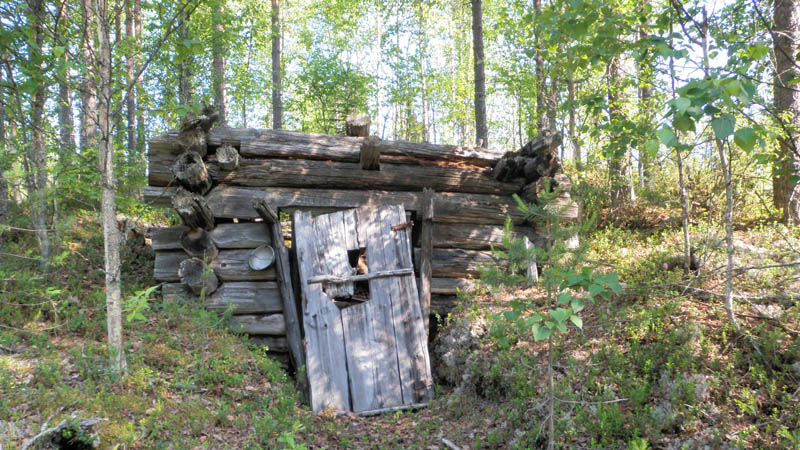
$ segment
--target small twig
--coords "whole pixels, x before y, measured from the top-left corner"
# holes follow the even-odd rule
[[[442,443],[447,447],[452,450],[463,450],[458,446],[451,441],[445,438],[441,438]]]
[[[580,401],[562,399],[555,397],[556,400],[563,403],[573,404],[592,405],[609,404],[623,402],[630,400],[626,398],[619,398],[611,400],[601,401],[588,401],[578,400]]]

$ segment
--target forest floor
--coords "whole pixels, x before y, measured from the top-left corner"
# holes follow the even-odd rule
[[[128,320],[124,322],[129,374],[120,380],[109,371],[106,351],[101,232],[96,220],[83,216],[62,227],[63,252],[55,258],[50,275],[43,279],[34,260],[3,258],[0,268],[0,449],[17,449],[44,428],[88,418],[102,419],[90,434],[74,433],[73,442],[93,442],[101,448],[449,448],[539,448],[545,444],[546,393],[545,346],[527,333],[510,330],[501,317],[513,300],[526,299],[536,304],[545,294],[537,288],[484,290],[465,295],[460,306],[447,317],[438,318],[430,352],[436,375],[436,399],[425,409],[366,418],[331,413],[313,414],[302,404],[289,375],[261,349],[224,330],[225,319],[194,305],[167,303],[134,295],[152,284],[152,253],[140,233],[130,232],[123,253]],[[685,274],[674,262],[680,251],[681,234],[679,228],[634,230],[604,228],[588,237],[589,258],[618,273],[626,288],[621,294],[588,306],[583,313],[583,330],[573,328],[555,343],[556,442],[563,448],[800,448],[800,267],[789,264],[800,260],[800,232],[777,225],[754,226],[736,233],[738,266],[751,267],[736,274],[737,313],[744,335],[736,334],[726,317],[722,300],[724,249],[719,228],[699,225],[692,230],[702,264],[699,276]],[[3,252],[34,256],[36,247],[30,235],[6,232]],[[500,333],[508,339],[508,345],[499,345]]]

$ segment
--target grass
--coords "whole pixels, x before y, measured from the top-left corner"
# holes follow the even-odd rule
[[[0,442],[5,449],[16,449],[41,429],[74,418],[102,418],[94,437],[102,448],[347,448],[360,449],[443,448],[442,438],[468,449],[538,448],[545,442],[541,425],[545,416],[542,345],[521,331],[507,337],[511,345],[504,350],[489,332],[481,337],[460,369],[464,381],[454,385],[437,384],[437,397],[427,409],[368,418],[328,413],[313,415],[301,404],[290,377],[260,348],[225,330],[225,319],[191,304],[164,303],[152,296],[143,306],[143,319],[124,323],[129,373],[121,379],[110,373],[106,351],[102,259],[99,225],[90,217],[78,217],[61,229],[62,248],[48,277],[40,275],[35,261],[2,259],[0,267],[0,409]],[[798,267],[786,266],[748,271],[737,277],[738,294],[753,297],[736,305],[747,338],[736,335],[726,321],[720,298],[685,294],[680,284],[720,293],[724,251],[711,227],[697,224],[692,231],[705,262],[699,278],[689,277],[679,269],[664,270],[664,263],[679,252],[681,237],[678,230],[636,231],[606,228],[589,237],[590,258],[617,272],[629,288],[609,301],[586,307],[583,332],[573,331],[557,343],[556,396],[562,400],[557,409],[557,440],[562,448],[800,448],[800,338],[800,306],[795,297],[800,290]],[[737,232],[740,266],[776,265],[796,261],[800,233],[774,224]],[[487,320],[491,329],[493,313],[507,310],[510,299],[543,295],[534,289],[471,294],[443,324],[440,336],[453,331],[457,322]],[[141,235],[130,234],[124,254],[126,299],[151,285],[152,256]],[[7,235],[4,251],[34,257],[35,244],[29,235]],[[758,343],[765,359],[755,354],[749,338]]]

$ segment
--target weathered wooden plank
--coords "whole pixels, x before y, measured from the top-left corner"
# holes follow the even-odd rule
[[[415,192],[366,191],[352,190],[271,188],[267,189],[224,186],[217,186],[207,196],[207,203],[216,217],[250,219],[259,217],[252,207],[253,201],[263,199],[276,208],[286,209],[293,208],[323,208],[338,209],[357,208],[369,205],[374,206],[402,204],[407,211],[416,210],[421,203],[421,193]],[[509,197],[489,195],[450,193],[436,193],[434,197],[435,223],[458,223],[503,224],[507,215],[511,215],[513,223],[521,223],[524,218],[519,212],[513,199]]]
[[[433,383],[427,346],[427,336],[420,307],[416,279],[412,276],[403,276],[390,279],[392,302],[392,317],[395,330],[404,404],[416,403],[433,399]],[[405,221],[405,212],[402,206],[391,206],[379,209],[381,218],[381,231],[385,241],[384,248],[385,266],[383,270],[398,268],[413,268],[411,248],[411,228],[404,228],[394,231],[394,226]]]
[[[289,257],[289,253],[285,245],[282,234],[282,228],[277,211],[264,201],[253,204],[255,208],[264,221],[264,228],[268,228],[271,232],[271,237],[274,242],[275,255],[276,257],[275,264],[280,292],[280,296],[287,327],[287,337],[289,342],[291,359],[295,368],[299,369],[305,365],[305,357],[301,348],[302,339],[299,321],[295,304],[295,296],[293,288]],[[305,376],[298,381],[303,392],[307,391],[307,380]]]
[[[432,278],[431,287],[432,294],[447,295],[456,295],[460,289],[460,291],[468,291],[474,289],[475,283],[473,280],[464,278]]]
[[[207,298],[205,305],[207,309],[220,312],[226,311],[230,305],[233,314],[258,314],[282,312],[283,310],[279,291],[276,282],[228,282],[222,284],[212,295]],[[197,303],[201,300],[182,283],[164,283],[161,288],[164,301],[172,301],[192,303]]]
[[[241,159],[239,169],[230,172],[220,171],[216,162],[210,162],[207,166],[208,172],[215,183],[220,184],[255,187],[331,188],[347,187],[353,189],[380,189],[396,191],[416,191],[428,186],[439,192],[454,192],[505,195],[510,195],[519,191],[522,187],[522,183],[498,182],[491,177],[477,171],[456,167],[418,166],[394,164],[386,165],[380,170],[361,170],[359,164],[326,161],[273,159],[265,160]],[[149,185],[168,186],[172,181],[172,177],[159,177],[159,172],[153,171],[149,180]]]
[[[218,257],[211,262],[210,266],[222,281],[262,281],[275,280],[275,271],[273,267],[260,271],[254,271],[249,267],[248,260],[251,249],[220,250]],[[154,278],[158,281],[179,281],[178,270],[179,264],[188,257],[184,251],[178,252],[157,252],[155,258]]]
[[[340,311],[324,293],[320,284],[307,284],[308,279],[321,273],[314,249],[314,241],[308,237],[315,236],[313,220],[310,213],[299,211],[294,213],[295,237],[292,247],[297,249],[297,255],[302,297],[306,352],[306,360],[312,410],[317,412],[330,408],[338,410],[351,410],[351,405],[349,396],[343,326]]]
[[[312,134],[283,130],[264,130],[257,138],[242,144],[240,152],[242,157],[308,159],[348,161],[354,162],[358,161],[358,152],[362,139],[358,138]]]
[[[441,248],[455,248],[477,250],[487,250],[493,247],[503,249],[504,247],[502,241],[504,234],[504,227],[500,225],[458,224],[437,224],[433,229],[433,237],[434,247]],[[531,227],[521,226],[515,226],[513,236],[518,238],[523,237],[527,237],[533,242],[538,242],[541,240]]]
[[[421,217],[422,221],[420,242],[421,252],[421,256],[418,263],[420,273],[419,294],[419,298],[422,315],[424,322],[424,328],[427,334],[429,327],[430,303],[431,297],[432,255],[434,235],[434,215],[433,190],[427,188],[423,190],[423,196],[421,208]]]
[[[213,243],[220,249],[233,249],[252,248],[271,243],[271,238],[264,223],[242,222],[244,223],[226,223],[218,224],[214,230],[209,233]],[[184,226],[176,226],[164,228],[154,228],[148,231],[147,237],[151,239],[151,247],[156,251],[181,249],[180,237],[188,228]]]
[[[387,283],[369,281],[371,298],[368,302],[342,309],[342,314],[347,350],[348,376],[350,383],[350,392],[354,411],[370,410],[384,406],[402,404],[403,400],[398,370],[396,342],[393,330],[390,302],[386,292],[381,286]],[[346,231],[354,231],[364,235],[368,272],[378,272],[382,241],[377,224],[369,211],[353,211],[355,218]]]
[[[483,264],[490,264],[495,262],[491,252],[457,249],[442,249],[434,248],[433,253],[433,277],[448,278],[478,278],[479,274],[478,267]],[[419,248],[415,248],[415,259],[418,260],[421,256]]]
[[[233,314],[258,314],[282,312],[283,307],[277,283],[273,282],[226,282],[212,295],[207,300],[206,307],[211,310],[224,312],[231,306]]]
[[[345,246],[343,225],[344,221],[342,211],[329,214],[321,215],[314,219],[314,226],[316,236],[315,240],[320,262],[325,272],[321,275],[329,275],[339,278],[348,278],[354,274],[354,270],[349,261]],[[327,296],[331,298],[353,295],[354,291],[354,286],[352,282],[346,283],[323,283],[323,289]]]
[[[232,316],[230,322],[230,326],[232,330],[253,335],[265,335],[284,336],[286,332],[286,326],[283,314],[260,315],[242,315]]]
[[[142,189],[142,195],[145,202],[153,206],[165,208],[172,208],[172,199],[177,193],[179,188],[176,186],[167,187],[149,186],[144,186]]]

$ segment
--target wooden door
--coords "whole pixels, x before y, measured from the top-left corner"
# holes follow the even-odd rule
[[[312,217],[311,212],[294,212],[294,244],[297,250],[302,298],[302,318],[305,331],[305,348],[312,409],[319,412],[326,409],[364,411],[424,402],[432,398],[432,381],[426,338],[413,269],[410,234],[403,205],[348,210]],[[339,309],[334,299],[353,299],[357,281],[368,281],[369,300]],[[359,275],[351,262],[353,253],[362,249],[368,271]]]

